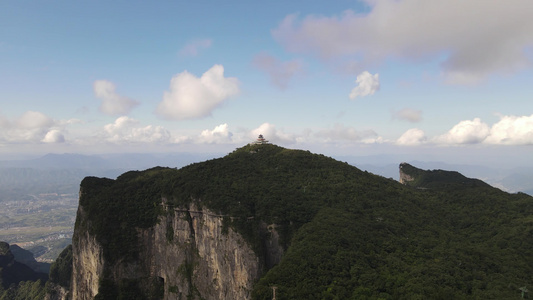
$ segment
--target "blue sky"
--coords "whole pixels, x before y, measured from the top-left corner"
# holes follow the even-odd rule
[[[406,160],[419,158],[455,162],[493,163],[495,159],[533,166],[533,124],[532,77],[533,41],[533,2],[520,0],[498,1],[377,0],[357,1],[328,1],[3,1],[0,5],[0,158],[53,153],[190,152],[228,152],[251,141],[260,133],[274,143],[290,148],[306,149],[328,155],[401,155]]]

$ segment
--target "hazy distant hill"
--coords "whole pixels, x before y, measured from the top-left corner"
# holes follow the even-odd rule
[[[475,165],[457,164],[452,164],[432,161],[415,161],[407,162],[422,169],[431,169],[454,170],[459,172],[467,176],[481,179],[495,187],[502,189],[509,192],[523,192],[533,196],[533,169],[529,168],[498,168]],[[398,166],[399,162],[385,164],[381,164],[374,161],[373,164],[366,163],[362,158],[356,157],[351,158],[344,157],[345,160],[361,169],[389,178],[399,179]]]
[[[0,201],[15,200],[31,200],[31,195],[47,193],[70,194],[77,193],[79,189],[79,184],[85,176],[95,176],[113,178],[128,170],[140,170],[155,166],[179,167],[208,158],[212,158],[212,154],[186,154],[120,154],[98,155],[62,154],[49,154],[37,159],[13,161],[0,161]]]
[[[42,157],[36,159],[24,160],[0,161],[0,168],[23,168],[46,169],[80,169],[87,170],[140,169],[144,169],[158,165],[170,167],[180,167],[184,165],[212,158],[217,155],[210,154],[194,153],[147,154],[132,154],[128,153],[114,154],[88,155],[74,154],[64,153],[66,154],[48,154]]]
[[[20,283],[26,281],[36,281],[40,280],[40,284],[44,285],[48,277],[47,273],[43,273],[37,272],[25,264],[17,260],[11,251],[8,243],[2,242],[0,240],[0,296],[8,296],[4,294],[4,290],[7,290],[11,287],[16,286]],[[15,299],[7,297],[2,299]]]
[[[16,196],[22,199],[25,195],[35,193],[48,193],[53,192],[76,193],[81,179],[87,176],[93,176],[113,178],[128,170],[143,170],[154,166],[179,167],[223,155],[190,153],[142,154],[112,154],[92,155],[66,154],[48,154],[40,158],[28,160],[6,161],[0,161],[0,201]],[[456,170],[468,176],[482,179],[492,185],[510,192],[520,191],[533,195],[533,169],[506,169],[472,165],[451,164],[439,162],[408,161],[412,164],[424,169],[433,169]],[[378,161],[391,161],[390,157],[368,157],[344,156],[338,158],[364,170],[389,178],[398,179],[398,164],[402,161],[395,161],[388,164],[378,163]]]

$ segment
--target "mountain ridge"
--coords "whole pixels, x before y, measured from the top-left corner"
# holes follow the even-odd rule
[[[203,278],[224,270],[247,266],[257,258],[259,277],[252,276],[238,284],[247,290],[243,299],[271,299],[273,284],[278,288],[278,299],[403,299],[426,299],[510,298],[531,279],[532,267],[518,262],[520,257],[533,258],[532,222],[533,198],[524,194],[509,194],[476,180],[466,180],[460,173],[441,171],[425,177],[427,189],[417,189],[361,170],[323,155],[271,145],[247,145],[223,157],[189,165],[179,169],[158,167],[142,171],[131,171],[113,179],[87,177],[82,182],[73,249],[74,259],[81,270],[92,261],[79,262],[80,249],[96,249],[82,256],[95,258],[100,267],[90,270],[92,295],[102,298],[120,295],[133,287],[142,295],[155,290],[163,291],[153,299],[182,296],[192,299],[218,299]],[[137,277],[140,271],[128,273],[132,266],[152,265],[145,259],[147,251],[157,251],[166,262],[171,256],[182,262],[161,272],[146,268],[149,277]],[[222,258],[211,264],[216,253],[227,253],[228,249],[215,243],[219,238],[247,253],[254,252],[256,258],[241,256],[241,265],[230,265]],[[280,261],[267,265],[271,245],[280,247],[282,255]],[[217,280],[219,288],[233,291],[237,286]],[[211,235],[217,238],[210,241],[203,239]],[[180,270],[177,278],[172,270]]]

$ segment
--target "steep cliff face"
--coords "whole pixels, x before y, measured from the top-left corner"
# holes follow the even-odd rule
[[[410,171],[411,167],[409,164],[405,163],[401,163],[399,167],[399,182],[403,184],[407,184],[415,179],[413,175],[408,173]]]
[[[165,208],[167,212],[161,216],[158,223],[150,228],[138,230],[139,252],[139,259],[130,261],[120,260],[109,264],[104,258],[103,249],[95,237],[86,232],[75,232],[76,236],[73,240],[73,268],[72,299],[92,299],[110,286],[117,286],[119,291],[129,285],[142,294],[153,299],[250,299],[252,286],[259,278],[262,266],[257,255],[239,234],[223,225],[224,217],[205,208],[199,209],[195,204],[187,208]],[[79,207],[78,218],[85,218],[83,207]],[[281,251],[279,245],[273,248]]]
[[[70,295],[69,290],[59,285],[55,284],[48,284],[47,287],[47,292],[44,299],[47,300],[68,300],[70,299]]]
[[[86,231],[75,230],[75,237],[73,240],[72,248],[73,254],[73,269],[71,285],[71,289],[72,299],[93,299],[98,294],[99,282],[100,279],[103,274],[104,266],[103,249],[101,245],[97,242],[96,237],[91,235]],[[82,220],[86,218],[86,215],[82,206],[80,204],[77,214],[77,219]]]
[[[457,188],[474,187],[491,187],[487,184],[479,179],[468,178],[461,174],[455,171],[449,171],[437,169],[438,170],[423,170],[415,167],[407,163],[401,163],[399,167],[400,173],[400,183],[411,186],[423,189],[430,188],[446,188],[453,187]]]

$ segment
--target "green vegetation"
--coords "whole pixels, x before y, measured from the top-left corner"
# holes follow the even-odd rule
[[[476,186],[490,187],[489,185],[480,180],[476,179],[468,178],[458,172],[441,170],[422,170],[403,162],[400,166],[402,172],[410,176],[414,180],[405,182],[404,184],[415,187],[422,188],[459,188],[461,189],[469,187],[478,187]]]
[[[73,259],[72,254],[72,245],[68,245],[60,254],[57,258],[55,262],[50,266],[49,281],[50,283],[57,284],[69,290],[71,281],[72,269],[72,263]]]
[[[0,300],[41,300],[45,298],[46,292],[43,281],[38,280],[36,281],[24,281],[20,282],[16,285],[12,285],[7,290],[3,290],[0,286]]]
[[[82,181],[80,203],[86,216],[77,220],[77,231],[87,230],[95,235],[104,248],[104,254],[110,262],[120,259],[135,259],[139,253],[135,228],[147,228],[156,224],[159,215],[166,213],[161,204],[161,197],[166,198],[169,206],[185,208],[192,204],[232,218],[224,218],[224,224],[238,231],[262,259],[265,252],[260,223],[275,224],[286,252],[281,262],[266,273],[256,285],[253,294],[253,299],[272,299],[271,285],[278,286],[277,299],[512,299],[520,297],[520,287],[529,285],[533,279],[533,266],[529,262],[533,256],[533,198],[524,194],[507,194],[478,180],[469,179],[455,172],[407,170],[415,179],[410,187],[363,171],[344,163],[305,151],[285,149],[274,145],[250,145],[238,149],[225,157],[187,166],[179,170],[159,167],[141,172],[128,172],[114,180],[89,177]],[[104,283],[113,294],[118,292],[117,283]]]

